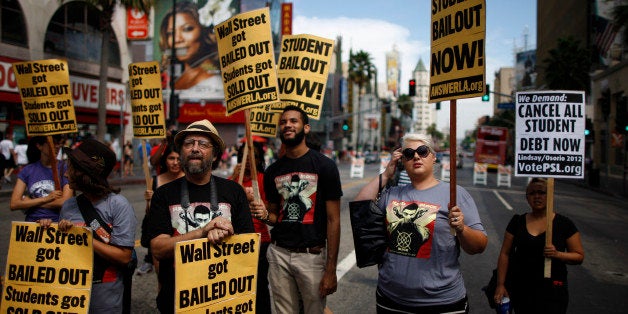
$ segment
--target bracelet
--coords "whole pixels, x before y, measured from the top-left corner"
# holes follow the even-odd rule
[[[268,210],[266,210],[265,209],[266,213],[265,217],[259,219],[265,222],[270,222],[268,218],[269,218],[270,214]]]

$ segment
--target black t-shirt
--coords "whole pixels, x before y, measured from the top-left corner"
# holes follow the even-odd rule
[[[284,156],[266,169],[264,177],[264,187],[268,203],[278,204],[279,212],[278,222],[271,231],[271,239],[281,246],[292,248],[298,248],[311,247],[325,244],[327,236],[327,225],[326,200],[339,200],[342,195],[342,191],[338,168],[332,160],[318,152],[310,149],[307,153],[296,159],[291,159]]]
[[[544,257],[543,253],[545,245],[545,232],[533,237],[527,230],[526,223],[526,214],[521,215],[514,215],[507,227],[506,231],[512,234],[514,237],[509,267],[509,274],[513,274],[515,286],[524,290],[533,289],[538,289],[543,281],[544,275]],[[566,251],[567,247],[566,240],[578,231],[576,227],[570,219],[560,214],[556,214],[552,223],[552,243],[555,247],[557,251]],[[556,259],[552,260],[551,279],[566,282],[567,278],[567,271],[565,263]],[[510,267],[513,267],[512,272],[510,272]]]
[[[181,184],[185,177],[177,179],[156,189],[151,200],[150,210],[146,217],[146,228],[142,236],[148,241],[161,234],[167,234],[173,236],[187,233],[202,227],[215,217],[224,216],[231,219],[235,234],[255,233],[246,195],[242,187],[235,182],[218,177],[212,176],[211,180],[215,180],[215,185],[217,189],[218,211],[211,210],[210,197],[210,183],[203,185],[198,185],[188,182],[188,188],[190,205],[186,211],[181,207]],[[170,312],[174,311],[174,258],[160,260],[160,268],[159,277],[162,287],[157,298],[157,305],[161,312]]]

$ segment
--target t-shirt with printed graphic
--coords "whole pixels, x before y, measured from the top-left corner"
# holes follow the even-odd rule
[[[391,188],[383,192],[378,204],[382,208],[386,208],[386,220],[389,237],[388,251],[384,254],[382,266],[379,270],[378,290],[387,297],[405,306],[424,306],[449,304],[465,298],[466,292],[458,260],[460,250],[455,237],[450,231],[447,205],[449,201],[449,183],[439,182],[436,186],[423,190],[417,190],[411,185]],[[464,215],[465,226],[485,232],[474,201],[464,188],[457,186],[457,203]]]
[[[179,178],[156,189],[151,200],[151,206],[146,218],[146,227],[143,231],[142,242],[148,242],[155,237],[164,234],[175,236],[187,233],[203,227],[215,217],[222,216],[230,220],[236,234],[249,233],[255,232],[246,195],[242,187],[233,181],[218,177],[212,175],[211,180],[215,180],[215,184],[217,191],[218,211],[211,210],[210,195],[210,183],[203,185],[196,185],[187,181],[190,205],[185,210],[181,204],[181,185],[185,177]],[[171,313],[174,309],[174,258],[160,260],[160,268],[159,277],[162,287],[157,297],[157,306],[162,313]]]
[[[135,243],[135,234],[137,223],[134,210],[132,206],[124,196],[112,193],[106,197],[92,204],[104,222],[108,224],[112,229],[109,244],[124,247],[133,248]],[[122,313],[124,287],[122,274],[119,267],[111,264],[105,271],[103,278],[101,283],[93,284],[91,293],[89,313]],[[76,197],[72,197],[63,204],[60,215],[60,219],[66,219],[72,221],[75,226],[86,226],[85,222],[78,205]]]
[[[55,184],[53,178],[52,168],[45,166],[39,161],[26,165],[18,174],[18,179],[22,181],[26,184],[26,191],[29,198],[34,199],[48,196],[51,192],[55,190]],[[34,222],[40,219],[50,219],[55,222],[59,221],[59,211],[54,209],[39,207],[33,207],[26,210],[26,216],[25,220],[29,222]],[[67,178],[63,175],[67,167],[63,161],[57,161],[57,167],[60,178],[61,191],[68,183]]]
[[[279,204],[279,213],[277,222],[271,231],[271,237],[279,246],[294,248],[311,247],[325,244],[327,235],[327,224],[326,201],[331,200],[339,200],[342,196],[342,191],[338,169],[336,165],[332,160],[318,152],[310,149],[307,153],[295,160],[284,156],[266,169],[264,177],[264,186],[268,203]]]

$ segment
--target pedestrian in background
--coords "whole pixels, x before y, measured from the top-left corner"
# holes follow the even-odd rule
[[[131,142],[132,141],[127,140],[124,146],[123,152],[124,154],[124,175],[127,176],[134,176],[133,168],[134,164],[133,152],[133,146]]]
[[[17,157],[16,163],[17,161],[17,166],[18,172],[25,166],[28,164],[27,150],[28,148],[28,142],[26,138],[23,138],[18,141],[18,143],[15,148],[15,152]]]
[[[10,205],[10,210],[24,210],[26,215],[25,221],[34,222],[41,219],[49,219],[55,222],[59,221],[59,212],[63,203],[73,195],[73,190],[71,189],[65,174],[67,167],[63,161],[56,161],[58,176],[59,174],[60,190],[56,189],[51,166],[54,159],[60,146],[55,144],[54,151],[51,151],[47,137],[43,136],[36,136],[31,138],[27,148],[27,154],[29,162],[18,174],[14,188],[11,196]],[[54,135],[53,142],[58,143],[62,137]]]
[[[5,138],[0,142],[0,152],[4,161],[2,164],[3,166],[3,171],[4,179],[7,183],[11,183],[11,176],[15,168],[17,158],[14,150],[13,135],[13,130],[7,129],[5,134]]]
[[[175,148],[174,144],[165,146],[161,154],[160,163],[160,167],[164,172],[157,176],[152,176],[152,185],[151,189],[145,191],[146,208],[145,212],[146,214],[142,223],[142,233],[145,233],[146,216],[150,209],[151,200],[155,190],[163,185],[175,180],[185,175],[181,166],[180,156],[178,152]],[[152,255],[149,241],[144,241],[140,244],[149,249],[144,259],[144,264],[138,268],[137,273],[140,275],[150,272],[154,267],[157,273],[159,270],[159,263]]]
[[[338,168],[332,160],[307,146],[305,137],[310,131],[309,118],[303,110],[296,106],[286,106],[283,111],[279,123],[280,138],[285,147],[285,154],[266,169],[264,177],[264,187],[268,202],[268,207],[261,200],[250,203],[255,217],[263,220],[273,226],[271,233],[272,243],[269,247],[267,257],[269,264],[269,279],[275,309],[279,313],[299,313],[301,300],[305,313],[323,313],[326,306],[326,296],[335,292],[337,288],[336,270],[340,235],[340,200],[342,192]]]
[[[567,274],[567,264],[574,265],[582,264],[584,257],[584,251],[581,241],[580,233],[572,221],[563,215],[554,212],[550,218],[546,216],[547,197],[547,180],[534,177],[529,183],[526,189],[526,198],[531,210],[527,213],[514,215],[507,226],[498,260],[497,275],[497,284],[494,297],[497,304],[501,304],[503,297],[509,297],[516,314],[535,313],[566,313],[569,300]],[[552,245],[545,246],[547,219],[552,219]],[[545,258],[551,258],[551,278],[544,278],[544,272]],[[505,286],[507,273],[509,284],[510,291]]]
[[[482,253],[487,245],[487,237],[474,201],[466,190],[460,186],[456,186],[457,204],[450,207],[450,183],[438,181],[434,176],[433,169],[436,159],[430,138],[425,135],[408,133],[403,137],[402,148],[393,151],[391,160],[386,167],[384,172],[372,180],[358,193],[355,200],[376,200],[379,189],[380,179],[383,187],[393,178],[397,169],[397,163],[400,159],[412,183],[404,186],[393,186],[383,192],[378,202],[378,206],[385,211],[388,237],[388,248],[383,257],[383,261],[379,268],[378,283],[376,293],[377,313],[469,313],[466,291],[458,259],[461,247],[468,255]]]

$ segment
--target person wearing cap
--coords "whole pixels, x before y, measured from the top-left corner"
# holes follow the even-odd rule
[[[466,290],[458,259],[462,250],[468,254],[480,254],[487,246],[487,236],[479,216],[475,202],[464,188],[456,185],[456,205],[450,206],[450,183],[438,181],[433,173],[436,160],[434,148],[430,137],[424,134],[407,133],[402,139],[402,147],[393,151],[391,160],[383,172],[363,187],[354,200],[376,200],[380,209],[385,211],[388,236],[388,247],[378,268],[378,282],[376,292],[376,305],[377,313],[468,313],[469,309]],[[392,180],[396,171],[398,161],[401,161],[411,180],[410,184],[402,186],[394,186],[384,190],[377,201],[380,180],[383,187]]]
[[[93,245],[94,253],[94,274],[88,313],[123,313],[123,303],[125,288],[123,277],[124,268],[131,262],[134,245],[137,221],[133,207],[125,197],[119,194],[119,189],[110,186],[107,179],[116,163],[115,153],[106,145],[94,139],[88,139],[75,149],[63,148],[69,159],[66,175],[70,186],[73,190],[82,192],[81,195],[68,199],[63,205],[60,213],[59,230],[63,232],[74,226],[83,226],[95,229]],[[84,217],[82,211],[95,211],[102,222],[107,224],[111,230],[110,234],[102,228],[96,217],[90,218]],[[40,220],[40,224],[46,227],[52,222]],[[84,200],[92,204],[86,206]]]
[[[156,299],[158,308],[161,313],[172,313],[175,307],[174,302],[175,295],[174,286],[174,250],[176,242],[202,238],[206,238],[212,243],[218,243],[233,233],[255,233],[246,195],[242,187],[235,182],[212,175],[212,169],[216,168],[225,145],[212,123],[207,120],[200,120],[193,123],[176,134],[174,141],[180,152],[181,163],[185,176],[174,180],[157,188],[154,192],[146,219],[146,224],[142,236],[142,241],[149,241],[153,255],[160,263],[159,279],[161,286]],[[203,207],[210,208],[209,222],[203,215],[195,215],[196,209]],[[212,194],[216,196],[216,204],[211,204]]]
[[[272,242],[268,249],[267,256],[269,264],[269,280],[275,308],[278,313],[299,313],[300,301],[302,301],[304,313],[324,313],[327,296],[335,292],[337,288],[336,270],[340,235],[340,201],[342,191],[338,169],[333,161],[319,152],[308,147],[306,143],[306,136],[310,131],[309,119],[304,111],[298,107],[289,105],[285,107],[279,122],[280,138],[286,149],[285,154],[265,170],[264,187],[268,203],[268,207],[261,201],[251,201],[252,211],[256,218],[274,226],[271,232]]]

